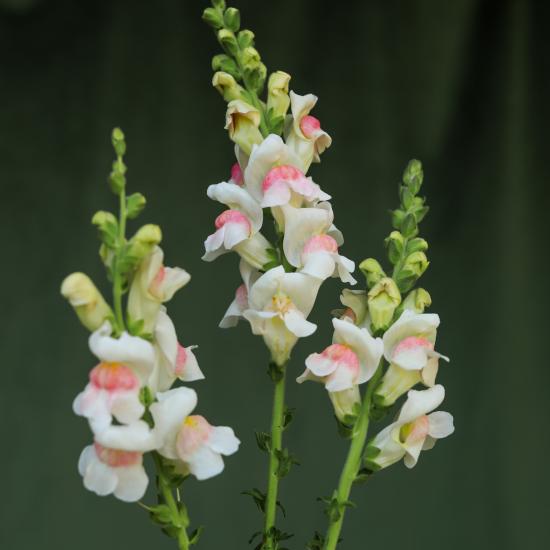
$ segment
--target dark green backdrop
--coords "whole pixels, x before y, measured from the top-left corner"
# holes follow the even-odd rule
[[[333,196],[337,222],[347,237],[344,253],[354,259],[383,254],[382,240],[389,230],[386,210],[396,204],[396,183],[407,160],[414,156],[425,161],[426,191],[433,209],[424,226],[432,262],[424,281],[442,318],[439,348],[453,360],[440,374],[448,393],[444,408],[455,414],[457,433],[424,455],[412,473],[400,465],[383,472],[352,495],[359,508],[348,513],[342,549],[547,549],[549,535],[548,334],[548,141],[550,74],[547,2],[511,1],[256,1],[238,2],[269,68],[290,71],[294,90],[319,94],[318,115],[335,140],[312,175]],[[127,133],[130,186],[150,199],[145,220],[163,224],[168,263],[188,268],[194,279],[169,306],[184,342],[200,344],[199,358],[208,380],[198,384],[201,411],[216,423],[233,425],[244,443],[239,454],[227,460],[227,473],[208,482],[189,482],[186,497],[195,524],[208,524],[200,549],[245,549],[248,535],[257,529],[260,516],[241,491],[264,483],[266,463],[253,442],[253,430],[268,427],[271,396],[263,344],[243,325],[225,333],[216,326],[238,283],[237,258],[227,255],[211,265],[201,262],[202,244],[220,207],[205,198],[206,187],[227,177],[233,151],[223,129],[224,104],[210,85],[210,57],[218,51],[212,34],[200,21],[201,1],[2,0],[0,27],[0,200],[2,256],[0,274],[1,442],[0,548],[5,549],[169,549],[175,546],[154,527],[139,508],[85,492],[75,464],[90,435],[84,421],[71,413],[71,401],[84,384],[93,360],[87,349],[87,335],[59,295],[59,283],[69,271],[82,270],[103,282],[95,234],[88,221],[95,210],[114,205],[105,181],[112,155],[108,133],[117,124]],[[299,409],[287,443],[303,462],[283,484],[282,498],[291,517],[280,526],[297,534],[291,547],[297,549],[325,520],[315,496],[328,494],[334,486],[347,445],[337,437],[324,390],[319,386],[290,384],[289,403]],[[324,286],[312,319],[320,325],[316,334],[297,347],[291,369],[298,376],[306,354],[327,344],[331,331],[328,311],[337,304],[339,284],[331,282]]]

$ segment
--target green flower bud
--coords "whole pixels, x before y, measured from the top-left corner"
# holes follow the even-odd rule
[[[395,210],[391,212],[392,221],[392,225],[395,229],[400,230],[402,224],[405,217],[405,212],[399,209]]]
[[[237,32],[240,27],[240,13],[238,9],[231,7],[225,11],[224,18],[224,22],[226,27],[233,32]]]
[[[408,256],[405,261],[403,268],[410,271],[415,274],[417,278],[421,276],[426,270],[429,264],[428,260],[425,253],[421,251],[417,251]]]
[[[243,97],[241,95],[244,90],[230,74],[220,71],[213,74],[212,84],[220,93],[227,102]]]
[[[365,290],[358,290],[344,289],[340,297],[341,303],[353,312],[354,321],[356,325],[361,325],[365,319],[368,307],[367,300],[367,294]]]
[[[249,84],[255,92],[259,94],[262,90],[266,80],[267,72],[266,66],[262,62],[259,65],[251,69],[249,68],[245,68],[245,72],[246,78]]]
[[[159,225],[147,224],[140,228],[130,240],[128,256],[131,257],[132,261],[136,265],[140,263],[142,259],[152,252],[155,246],[161,242],[162,238],[162,233]]]
[[[423,171],[421,162],[415,159],[414,159],[409,162],[403,174],[403,180],[404,184],[408,187],[412,195],[416,195],[419,191],[423,181]]]
[[[140,193],[134,193],[126,198],[126,214],[129,219],[134,219],[142,212],[145,207],[146,203],[146,199],[144,195]]]
[[[253,32],[247,29],[243,30],[238,33],[238,42],[239,46],[243,49],[249,46],[254,46],[254,38],[255,36]]]
[[[242,60],[241,58],[242,65],[246,68],[252,69],[258,67],[261,62],[261,58],[259,53],[254,47],[250,46],[243,50],[242,55]]]
[[[126,185],[126,179],[123,173],[119,171],[113,171],[109,176],[109,183],[112,191],[117,195],[121,193],[124,189]]]
[[[126,149],[126,145],[125,138],[124,134],[120,128],[114,128],[112,132],[112,144],[115,150],[117,156],[124,156]]]
[[[414,238],[407,243],[406,252],[407,254],[411,254],[418,251],[424,251],[428,249],[428,242],[421,238]]]
[[[424,312],[425,308],[429,307],[432,302],[430,294],[426,290],[422,288],[418,288],[409,293],[405,299],[402,304],[402,308],[411,310],[419,314]]]
[[[105,320],[114,316],[111,309],[89,277],[83,273],[76,272],[66,277],[61,286],[61,293],[69,302],[74,309],[81,322],[86,328],[92,332],[96,330],[103,324]]]
[[[212,6],[218,10],[222,11],[225,10],[226,6],[226,4],[225,0],[211,0],[211,2]]]
[[[228,29],[222,28],[217,33],[218,40],[221,45],[228,54],[234,57],[238,55],[239,51],[239,47],[234,33]]]
[[[210,26],[216,30],[222,28],[224,24],[223,17],[221,13],[217,9],[213,8],[206,8],[203,12],[202,17],[203,21]]]
[[[418,231],[418,227],[417,222],[415,217],[413,213],[409,213],[405,215],[401,224],[401,231],[404,237],[408,238],[412,237],[416,235]]]
[[[369,258],[362,261],[359,267],[366,279],[368,288],[371,288],[379,282],[385,275],[385,274],[379,262],[373,258]]]
[[[388,253],[388,258],[392,264],[396,264],[401,258],[404,248],[404,238],[402,234],[397,231],[393,231],[386,239],[385,243],[387,247]]]
[[[328,392],[329,397],[333,405],[335,414],[338,419],[345,424],[353,424],[357,416],[358,410],[361,404],[361,398],[358,385],[354,385],[353,387],[346,390],[335,392]]]
[[[92,224],[98,227],[101,240],[109,249],[115,247],[118,237],[118,221],[112,213],[105,211],[97,211],[92,218]]]
[[[268,88],[267,107],[268,111],[271,110],[274,116],[285,116],[290,104],[290,99],[288,94],[289,88],[290,75],[282,71],[276,71],[270,75],[268,82]]]
[[[368,308],[371,319],[372,326],[375,331],[382,330],[386,330],[391,324],[395,311],[401,302],[401,295],[397,286],[394,280],[388,277],[384,277],[368,292]]]
[[[240,79],[241,77],[240,71],[238,67],[236,62],[230,57],[225,54],[219,54],[214,56],[212,60],[212,69],[215,71],[219,71],[227,73],[234,77],[236,79]]]

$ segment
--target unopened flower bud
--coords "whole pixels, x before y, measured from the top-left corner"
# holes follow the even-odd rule
[[[408,256],[405,261],[404,265],[404,269],[408,270],[415,274],[419,278],[426,270],[429,264],[428,260],[425,253],[421,251],[417,251]]]
[[[218,40],[220,44],[228,54],[233,56],[237,56],[239,52],[239,48],[235,34],[231,31],[222,27],[217,34]]]
[[[417,370],[406,370],[392,364],[388,368],[380,384],[377,388],[374,395],[374,400],[376,404],[382,407],[389,407],[395,403],[400,397],[416,385],[422,381],[421,372]]]
[[[393,231],[386,239],[386,244],[388,252],[388,257],[392,264],[396,264],[401,258],[403,252],[404,246],[404,238],[402,234],[398,231]]]
[[[416,195],[420,189],[423,181],[423,171],[421,162],[415,159],[414,159],[409,162],[403,174],[403,182],[408,186],[410,191],[412,195]]]
[[[92,332],[96,330],[103,324],[105,320],[113,315],[111,309],[89,277],[83,273],[77,272],[66,277],[61,286],[61,293],[69,302],[74,309],[81,322],[86,328]]]
[[[156,245],[160,243],[162,239],[162,233],[160,228],[158,225],[150,224],[146,224],[139,229],[129,242],[130,249],[129,254],[137,265],[148,255],[152,252]]]
[[[415,238],[410,240],[407,244],[407,253],[410,254],[414,252],[420,251],[424,251],[428,249],[428,245],[427,241],[421,238]]]
[[[220,29],[224,25],[223,17],[217,9],[213,8],[206,8],[203,12],[202,17],[203,21],[213,28],[216,29]]]
[[[245,68],[245,73],[249,86],[258,94],[262,92],[265,82],[267,74],[267,69],[265,65],[261,62],[256,66],[251,67],[253,68]]]
[[[273,116],[285,116],[290,104],[290,99],[288,94],[289,88],[290,75],[282,71],[276,71],[270,75],[268,82],[268,91],[267,106],[268,112],[271,108]]]
[[[360,263],[359,267],[366,279],[368,287],[371,288],[379,282],[385,275],[385,274],[379,262],[373,258],[369,258]]]
[[[233,32],[237,32],[240,27],[240,13],[238,9],[233,7],[229,7],[225,12],[224,17],[224,22],[226,27]]]
[[[367,300],[367,294],[365,290],[358,290],[344,289],[340,297],[340,300],[343,305],[352,310],[355,324],[361,325],[365,319],[368,307]]]
[[[253,46],[254,44],[254,38],[255,36],[253,32],[247,29],[244,29],[238,33],[238,42],[240,47],[244,49],[245,48],[249,46]]]
[[[135,219],[142,211],[145,207],[146,203],[146,199],[143,194],[139,193],[134,193],[126,198],[126,214],[129,219]]]
[[[237,99],[240,99],[243,89],[229,73],[218,71],[213,76],[212,84],[220,93],[227,102]]]
[[[361,398],[358,384],[346,390],[335,392],[328,392],[329,397],[333,405],[336,417],[344,424],[351,424],[356,416],[361,403]]]
[[[242,63],[245,68],[255,68],[261,63],[261,58],[259,53],[254,47],[250,46],[245,48],[242,52]]]
[[[422,288],[418,288],[409,293],[405,299],[402,304],[403,309],[413,310],[416,313],[423,313],[426,308],[430,306],[432,302],[430,294],[426,290]]]
[[[229,102],[226,117],[226,123],[225,128],[228,130],[230,138],[249,156],[253,145],[261,143],[263,138],[258,128],[259,128],[261,117],[259,111],[245,102],[237,99]]]
[[[120,128],[114,128],[112,132],[112,144],[115,151],[118,156],[124,156],[126,149],[126,145],[125,138],[124,134]]]
[[[390,325],[394,315],[395,311],[401,302],[401,295],[397,286],[394,280],[388,277],[384,277],[368,292],[368,308],[372,325],[375,331],[382,330],[386,330]]]
[[[219,71],[230,74],[233,78],[238,79],[241,77],[239,69],[236,62],[232,58],[225,54],[217,54],[212,59],[212,68],[215,72]]]

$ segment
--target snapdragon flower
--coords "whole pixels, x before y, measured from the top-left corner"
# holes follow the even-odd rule
[[[397,420],[380,432],[368,446],[367,453],[371,465],[375,468],[385,468],[404,458],[405,465],[409,468],[415,467],[421,451],[433,448],[437,439],[445,438],[454,432],[453,418],[451,414],[442,411],[431,412],[443,402],[445,394],[443,386],[437,385],[421,391],[409,390],[407,399],[398,416]]]
[[[199,415],[190,415],[197,403],[196,393],[188,388],[176,388],[163,393],[157,393],[157,402],[150,406],[150,410],[155,422],[155,430],[159,444],[158,452],[166,458],[173,461],[178,471],[191,473],[199,480],[204,480],[217,475],[223,471],[224,465],[222,456],[228,456],[233,454],[239,449],[240,442],[231,428],[225,426],[217,427],[210,425],[206,419]]]

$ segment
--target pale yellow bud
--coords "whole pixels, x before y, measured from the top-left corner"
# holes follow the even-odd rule
[[[235,142],[248,156],[251,152],[253,145],[261,143],[263,138],[259,128],[261,116],[259,111],[245,102],[237,99],[229,102],[226,117],[226,123],[225,127],[228,131],[231,140]]]
[[[395,311],[401,302],[401,295],[395,282],[390,277],[384,277],[368,292],[368,308],[374,330],[385,330],[390,326]]]
[[[274,116],[285,116],[290,104],[290,99],[288,94],[289,90],[289,82],[291,77],[289,74],[282,71],[276,71],[270,75],[268,82],[268,91],[267,106],[268,112],[271,108]]]
[[[219,71],[213,74],[212,85],[214,86],[227,102],[242,98],[241,93],[244,89],[236,82],[235,78],[226,72]]]

